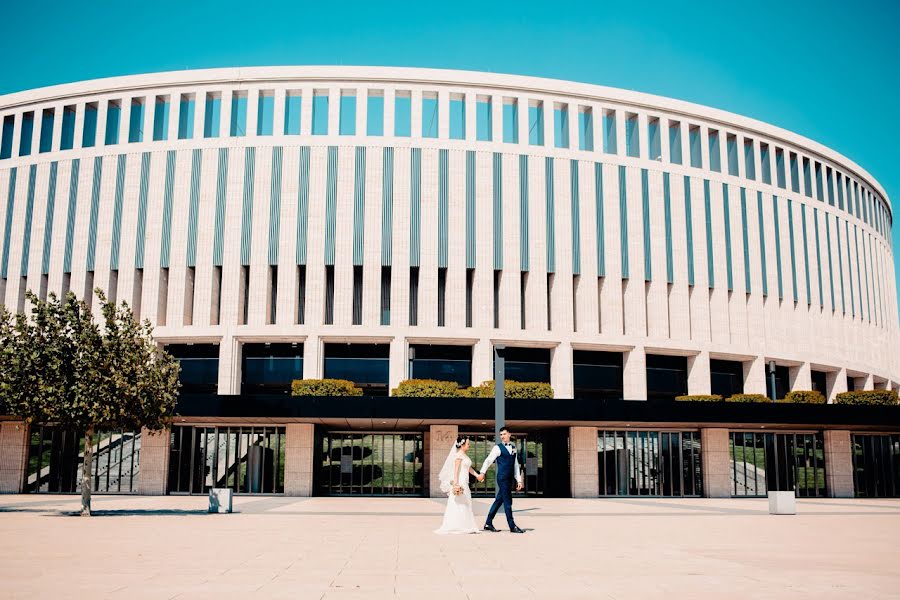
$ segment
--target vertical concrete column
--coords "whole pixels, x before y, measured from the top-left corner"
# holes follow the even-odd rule
[[[623,353],[623,395],[625,400],[646,400],[647,394],[646,357],[644,348],[638,346],[630,350]]]
[[[751,360],[743,362],[744,389],[744,393],[751,394],[766,394],[766,372],[765,357],[758,356]]]
[[[427,492],[430,497],[444,497],[445,495],[440,489],[439,474],[444,462],[451,447],[456,441],[458,434],[458,427],[454,425],[432,425],[426,438],[424,465],[427,472],[425,474],[429,486]],[[473,469],[478,470],[481,466],[473,464]]]
[[[573,351],[570,343],[564,341],[551,351],[551,363],[550,368],[551,384],[555,398],[574,398],[573,365]]]
[[[696,355],[687,357],[688,383],[688,394],[695,395],[703,395],[710,394],[711,390],[711,383],[710,360],[708,351],[702,351]]]
[[[304,345],[303,376],[304,379],[317,379],[322,377],[322,368],[323,363],[322,356],[322,343],[318,337],[312,336],[305,340]]]
[[[284,474],[285,496],[311,496],[313,489],[313,468],[315,452],[314,444],[315,436],[314,425],[306,423],[290,423],[286,425],[285,438],[285,457]]]
[[[790,367],[789,371],[790,383],[790,391],[803,390],[812,390],[811,369],[809,362],[805,362],[798,366]]]
[[[593,498],[599,496],[598,431],[596,427],[569,427],[570,451],[570,480],[571,494],[573,498]]]
[[[844,498],[854,498],[854,492],[851,435],[849,430],[824,430],[824,448],[826,487],[829,497]]]
[[[21,492],[24,479],[28,450],[28,426],[22,421],[5,421],[0,424],[0,494],[13,494]]]
[[[241,345],[233,336],[226,334],[222,339],[220,346],[218,381],[218,394],[223,395],[231,395],[240,393],[240,386],[241,376],[240,367]]]
[[[167,491],[168,472],[170,451],[170,430],[166,429],[154,432],[142,427],[141,434],[140,463],[140,472],[138,486],[138,493],[142,495],[165,495]]]
[[[396,388],[401,381],[411,377],[408,367],[409,363],[408,356],[408,346],[405,338],[401,337],[396,337],[390,341],[389,358],[389,389]]]
[[[827,403],[833,403],[838,394],[847,391],[847,378],[845,369],[843,368],[836,371],[828,372],[826,376],[827,398]]]
[[[481,339],[475,343],[473,347],[472,366],[472,386],[479,386],[483,381],[493,379],[493,345],[489,339]]]
[[[861,386],[863,390],[884,389],[883,384],[876,385],[874,381],[874,377],[872,373],[868,373],[862,378],[858,378],[862,380]]]
[[[722,428],[702,428],[701,433],[701,463],[703,483],[703,496],[711,498],[731,498],[732,492],[731,459],[729,449],[729,430]]]

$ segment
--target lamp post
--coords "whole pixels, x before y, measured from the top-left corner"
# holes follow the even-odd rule
[[[771,399],[774,403],[777,397],[776,382],[776,364],[774,360],[770,360],[768,363],[769,376],[770,380],[771,392]]]
[[[494,356],[495,405],[495,437],[498,444],[500,443],[500,429],[505,426],[505,391],[504,387],[505,379],[505,345],[501,344],[495,344],[493,348]]]

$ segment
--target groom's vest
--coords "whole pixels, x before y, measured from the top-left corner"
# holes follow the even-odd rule
[[[500,456],[496,459],[497,471],[496,478],[498,482],[512,482],[515,477],[515,466],[516,456],[509,452],[509,451],[504,444],[498,444],[500,451]]]

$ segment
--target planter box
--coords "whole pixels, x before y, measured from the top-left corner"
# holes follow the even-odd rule
[[[796,514],[796,500],[794,491],[768,491],[769,509],[769,513],[773,514],[792,515]]]
[[[226,488],[212,488],[209,493],[209,513],[232,513],[232,508],[233,490]]]

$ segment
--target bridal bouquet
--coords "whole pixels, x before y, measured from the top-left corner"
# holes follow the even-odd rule
[[[457,485],[453,487],[452,492],[455,495],[459,495],[463,494],[463,490],[462,486],[458,485]]]

